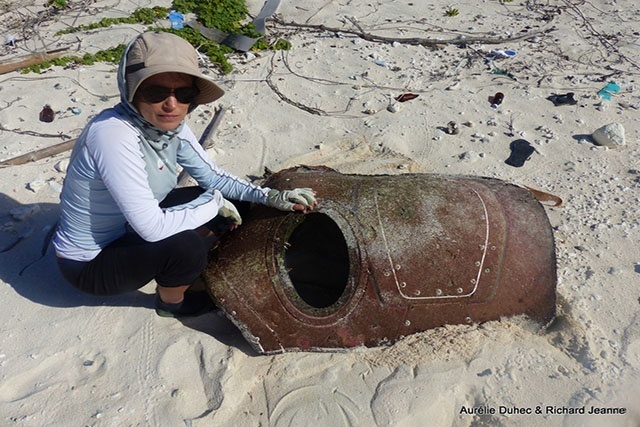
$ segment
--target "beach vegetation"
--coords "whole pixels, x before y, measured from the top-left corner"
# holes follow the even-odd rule
[[[96,29],[109,27],[113,25],[124,24],[136,24],[138,23],[148,25],[152,24],[160,19],[164,18],[168,15],[169,11],[167,8],[156,6],[151,8],[142,8],[136,9],[130,16],[115,18],[117,17],[106,17],[97,22],[67,28],[58,32],[57,35],[68,34],[83,31],[87,31]]]
[[[244,0],[174,0],[173,5],[174,9],[183,13],[192,13],[196,14],[198,21],[208,28],[216,28],[226,33],[241,34],[252,36],[251,31],[252,25],[243,25],[243,21],[247,19],[248,11]]]
[[[450,7],[445,10],[445,15],[449,17],[454,17],[459,15],[459,9],[451,7]]]
[[[31,72],[40,73],[54,66],[67,67],[86,65],[92,65],[98,62],[118,63],[125,49],[125,45],[122,44],[109,49],[99,51],[94,54],[87,53],[82,56],[70,55],[72,56],[64,56],[45,61],[41,63],[29,66],[22,69],[22,74]]]
[[[175,10],[184,14],[189,13],[195,14],[198,21],[208,28],[214,28],[229,34],[238,34],[257,39],[252,50],[287,50],[291,48],[291,43],[287,40],[280,38],[270,43],[257,32],[253,23],[247,19],[249,11],[244,0],[173,0],[172,9],[156,6],[149,8],[138,8],[131,15],[123,17],[105,17],[93,23],[70,27],[58,32],[58,34],[67,34],[104,28],[122,24],[138,24],[149,25],[149,30],[167,31],[175,34],[190,42],[200,52],[208,57],[224,73],[229,73],[233,68],[227,58],[229,54],[234,52],[233,48],[220,44],[205,37],[197,30],[186,26],[180,29],[171,29],[154,25],[159,21],[167,18],[171,10]],[[90,65],[96,62],[118,62],[121,57],[116,55],[124,50],[125,46],[121,45],[114,48],[99,52],[94,55],[88,54],[81,56],[65,56],[24,68],[22,73],[35,72],[41,72],[52,66]],[[56,4],[56,8],[61,3],[67,4],[67,0],[49,0],[49,4]]]
[[[69,5],[68,4],[67,0],[48,0],[46,4],[46,5],[57,9],[61,9],[66,7]]]

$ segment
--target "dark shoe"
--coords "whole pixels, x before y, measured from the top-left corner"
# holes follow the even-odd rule
[[[215,305],[208,294],[206,292],[200,291],[198,292],[186,292],[182,302],[174,304],[163,302],[160,298],[159,294],[156,293],[155,302],[155,308],[156,314],[162,317],[176,318],[191,317],[202,315],[215,309]]]

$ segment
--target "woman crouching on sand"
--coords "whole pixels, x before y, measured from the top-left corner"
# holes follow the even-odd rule
[[[200,73],[195,49],[179,36],[162,32],[146,32],[135,38],[125,50],[118,69],[118,85],[121,97],[119,104],[102,112],[85,127],[74,147],[61,195],[61,218],[53,241],[60,270],[65,279],[81,291],[97,295],[112,295],[137,290],[155,278],[157,285],[155,308],[157,315],[168,317],[194,316],[212,309],[213,305],[206,292],[189,291],[190,286],[201,274],[206,266],[208,254],[222,223],[227,230],[241,225],[241,217],[231,200],[264,204],[282,210],[307,212],[318,203],[311,188],[280,191],[253,185],[219,168],[208,156],[184,121],[187,114],[199,105],[214,101],[224,94],[223,90]],[[177,188],[177,165],[182,166],[198,183],[198,187]]]

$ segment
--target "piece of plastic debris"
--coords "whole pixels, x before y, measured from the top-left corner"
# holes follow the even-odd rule
[[[613,82],[610,82],[598,92],[598,96],[606,100],[611,100],[613,94],[616,94],[620,92],[621,88],[617,83]]]
[[[56,192],[59,193],[62,191],[62,185],[59,183],[53,180],[49,180],[51,181],[48,181],[48,184],[51,189]]]
[[[58,161],[54,166],[54,169],[59,172],[64,173],[66,172],[69,164],[69,158]]]
[[[517,139],[510,144],[511,153],[508,159],[505,160],[505,163],[511,166],[516,167],[522,167],[527,160],[529,160],[535,149],[529,142],[523,139]]]
[[[503,75],[515,81],[517,80],[515,76],[511,73],[505,70],[500,69],[496,67],[491,70],[492,74],[501,75]]]
[[[399,111],[400,111],[401,107],[399,103],[395,102],[391,102],[387,107],[387,110],[390,112],[395,113]]]
[[[446,88],[445,90],[451,91],[460,89],[460,80],[456,81],[447,87]]]
[[[35,193],[36,193],[42,189],[43,187],[47,185],[45,181],[41,179],[37,179],[28,183],[27,182],[26,188],[31,191]]]
[[[516,56],[516,52],[513,50],[492,50],[490,53],[492,57],[499,58],[511,58],[515,56]]]
[[[184,25],[184,15],[181,13],[177,11],[172,11],[169,15],[168,17],[171,23],[171,28],[174,29],[182,29]]]
[[[77,107],[73,107],[71,110],[71,111],[74,115],[78,115],[82,113],[82,110],[81,109]]]
[[[416,98],[420,95],[412,93],[411,93],[404,93],[396,97],[396,101],[401,102],[405,102]]]
[[[565,94],[554,94],[546,98],[550,101],[556,106],[567,105],[575,105],[578,101],[574,97],[574,92],[570,92]]]

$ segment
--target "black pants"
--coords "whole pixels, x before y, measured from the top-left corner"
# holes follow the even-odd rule
[[[58,258],[58,266],[64,278],[75,287],[84,292],[96,295],[114,295],[137,290],[154,279],[161,286],[172,287],[192,284],[205,269],[207,262],[207,254],[217,237],[201,237],[196,231],[187,230],[156,242],[149,242],[132,232],[127,234],[108,245],[93,260],[85,262]],[[161,207],[175,206],[194,199],[204,191],[197,187],[187,187],[173,190],[160,204]],[[211,230],[219,235],[228,229],[225,218],[218,216],[205,225]]]

